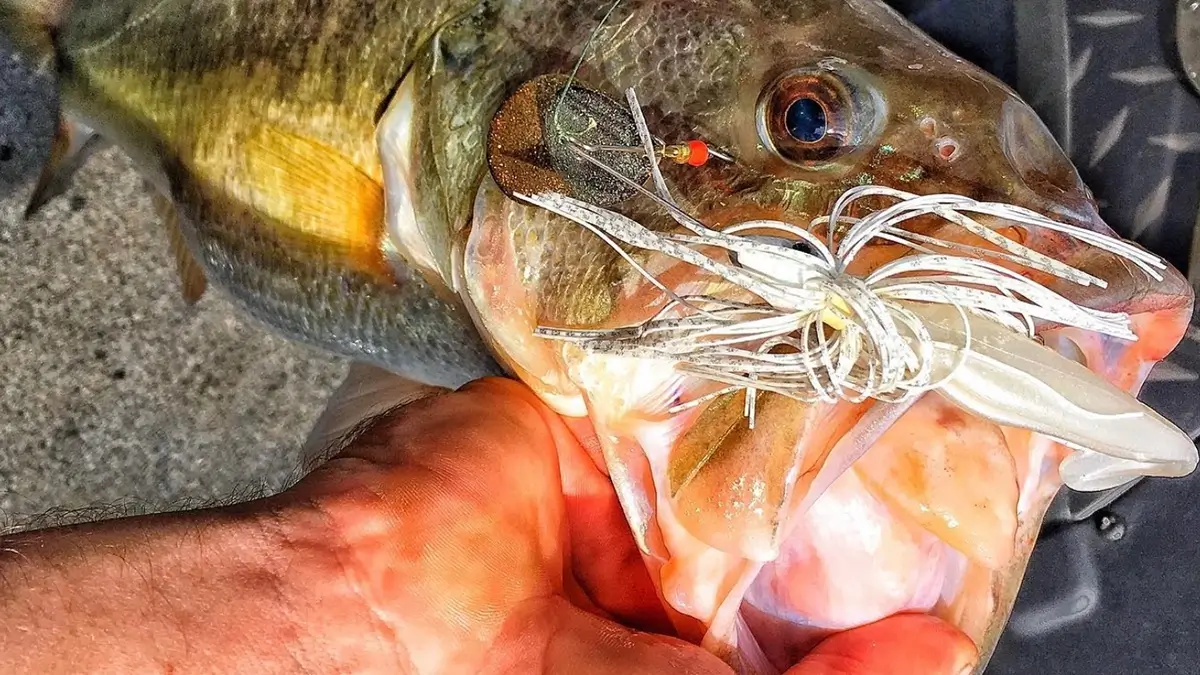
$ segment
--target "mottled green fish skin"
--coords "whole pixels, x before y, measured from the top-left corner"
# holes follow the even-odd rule
[[[54,32],[63,105],[90,122],[131,156],[164,194],[171,195],[183,217],[185,237],[213,283],[228,292],[241,307],[285,335],[345,356],[373,362],[422,381],[453,386],[477,377],[500,372],[460,302],[425,277],[398,267],[391,280],[369,272],[346,256],[289,236],[291,224],[260,208],[254,194],[260,183],[242,150],[257,130],[266,126],[322,144],[376,181],[381,180],[374,128],[388,97],[437,28],[473,3],[451,0],[232,1],[194,0],[127,1],[78,0],[66,8]]]

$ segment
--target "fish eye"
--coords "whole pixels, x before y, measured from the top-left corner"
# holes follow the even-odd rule
[[[788,133],[794,140],[805,143],[816,143],[825,137],[827,128],[828,116],[822,104],[814,98],[806,96],[798,99],[791,103],[785,114],[785,125]]]
[[[818,168],[868,145],[881,131],[884,105],[881,98],[856,73],[842,72],[824,65],[817,67],[790,70],[772,82],[764,91],[759,102],[758,119],[759,133],[763,143],[785,161],[806,168]]]

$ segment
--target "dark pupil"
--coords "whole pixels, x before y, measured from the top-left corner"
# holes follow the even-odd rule
[[[795,140],[806,143],[816,143],[826,136],[827,120],[824,108],[815,100],[811,98],[800,98],[791,104],[786,113],[785,120],[787,131]]]
[[[790,247],[792,250],[812,255],[816,255],[816,250],[807,242],[802,240],[791,242]]]

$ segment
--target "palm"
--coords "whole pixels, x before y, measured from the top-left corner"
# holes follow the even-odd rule
[[[699,648],[661,635],[672,629],[632,538],[610,482],[584,448],[591,443],[587,424],[571,427],[544,407],[529,390],[511,381],[491,380],[470,385],[464,392],[420,400],[370,430],[298,488],[319,499],[349,543],[343,564],[379,623],[381,639],[394,640],[399,658],[416,672],[718,673],[729,675],[728,666]],[[881,636],[838,646],[835,654],[818,655],[811,672],[871,675],[870,654],[854,656],[849,670],[842,656],[867,644],[876,650]],[[961,664],[964,639],[940,628],[932,650]],[[916,673],[942,672],[935,662],[926,660]],[[917,642],[910,638],[903,643],[910,651]]]

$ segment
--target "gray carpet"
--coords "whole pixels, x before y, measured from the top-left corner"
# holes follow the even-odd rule
[[[196,307],[186,307],[180,296],[165,233],[153,212],[149,196],[127,158],[111,148],[90,158],[67,194],[55,200],[28,223],[20,215],[49,146],[53,94],[49,84],[0,46],[0,525],[29,523],[30,517],[54,509],[63,517],[79,519],[122,510],[160,510],[278,486],[292,474],[299,461],[299,445],[344,371],[344,363],[278,338],[240,317],[223,297],[211,291]],[[93,506],[106,510],[77,512]]]

